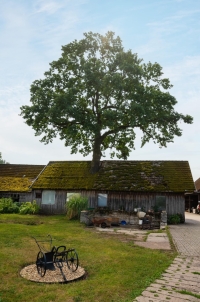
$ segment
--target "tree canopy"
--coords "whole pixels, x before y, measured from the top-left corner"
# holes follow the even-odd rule
[[[174,107],[177,101],[169,92],[171,85],[169,79],[163,77],[162,67],[157,63],[144,63],[132,50],[124,51],[121,39],[112,32],[108,32],[104,35],[90,32],[84,34],[84,38],[79,41],[75,40],[62,48],[62,55],[58,60],[51,63],[49,71],[45,72],[43,79],[35,80],[32,84],[30,90],[31,95],[30,99],[31,105],[25,105],[21,107],[21,115],[27,124],[33,128],[37,137],[43,135],[40,142],[48,143],[58,136],[65,142],[65,146],[71,146],[71,154],[79,152],[85,156],[93,152],[91,172],[98,172],[100,160],[106,150],[110,149],[111,158],[116,156],[120,159],[127,159],[130,151],[134,149],[135,129],[141,129],[143,133],[141,146],[152,140],[165,148],[169,142],[173,142],[174,136],[181,136],[182,132],[177,123],[181,120],[187,124],[192,124],[192,116],[184,115],[175,111]]]

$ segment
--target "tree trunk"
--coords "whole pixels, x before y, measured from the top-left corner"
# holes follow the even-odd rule
[[[89,171],[93,174],[99,171],[100,167],[101,151],[101,139],[102,138],[99,137],[95,138],[95,139],[93,151],[93,156],[91,166],[91,170]]]

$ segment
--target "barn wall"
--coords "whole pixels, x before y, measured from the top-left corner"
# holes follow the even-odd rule
[[[167,210],[166,208],[168,215],[170,215],[180,213],[185,217],[185,198],[184,194],[174,194],[172,195],[168,195],[167,198]]]
[[[29,202],[33,200],[33,193],[31,192],[0,192],[0,198],[11,198],[15,201],[20,202]]]
[[[57,190],[55,196],[55,204],[53,205],[42,204],[42,190],[34,190],[33,193],[33,199],[36,200],[37,204],[40,206],[41,210],[42,213],[47,214],[62,214],[66,213],[66,208],[65,206],[66,202],[66,198],[67,192],[64,190]],[[41,197],[37,197],[37,195],[41,195]]]
[[[76,190],[71,190],[67,191],[63,190],[56,190],[56,200],[55,205],[42,205],[42,198],[36,198],[36,192],[43,192],[35,190],[33,194],[33,199],[35,199],[40,207],[41,207],[43,212],[49,214],[55,214],[66,213],[66,208],[65,206],[67,193],[73,192],[74,193],[81,193],[81,195],[88,198],[88,208],[97,208],[97,199],[98,193],[108,194],[108,207],[112,210],[118,210],[122,209],[129,212],[134,210],[134,208],[141,208],[145,211],[150,210],[155,204],[156,200],[156,196],[166,196],[166,210],[169,215],[180,213],[184,216],[185,210],[185,199],[184,194],[164,193],[135,193],[113,192],[103,191],[99,192],[95,191]]]
[[[155,205],[156,201],[156,196],[165,196],[166,198],[166,210],[169,215],[180,213],[184,216],[185,208],[185,199],[184,194],[166,193],[145,193],[147,194],[141,193],[118,193],[114,192],[116,193],[111,193],[109,194],[108,203],[110,208],[116,210],[121,209],[122,207],[127,211],[131,211],[135,208],[141,208],[145,211],[149,210]]]
[[[180,213],[185,217],[185,199],[184,194],[172,193],[135,193],[113,192],[100,192],[103,193],[107,193],[108,195],[108,205],[110,209],[114,210],[118,210],[122,209],[126,211],[130,212],[134,210],[134,208],[141,208],[146,212],[154,206],[156,202],[156,196],[166,196],[166,212],[170,215]],[[89,207],[93,208],[97,208],[97,196],[99,192],[96,192],[92,194],[88,192],[84,194],[89,196]]]
[[[117,192],[113,192],[109,194],[108,200],[108,204],[110,208],[114,210],[118,210],[122,209],[128,211],[133,211],[135,207],[136,208],[141,208],[145,211],[147,211],[151,209],[151,208],[155,203],[155,199],[156,193],[155,195],[151,194],[137,193],[131,193]]]
[[[28,192],[30,193],[21,193],[19,198],[19,202],[31,202],[33,199],[33,192]]]

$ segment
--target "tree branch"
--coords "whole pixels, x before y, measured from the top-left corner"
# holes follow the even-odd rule
[[[92,97],[92,110],[94,115],[96,115],[94,108],[95,104],[94,106],[94,97]]]
[[[71,121],[67,121],[62,123],[55,122],[57,123],[53,123],[51,124],[61,128],[62,129],[64,127],[68,127],[72,125],[81,125],[81,123],[80,122],[76,122],[75,120]]]
[[[102,108],[102,110],[111,109],[116,109],[117,111],[118,107],[114,106],[110,106],[112,105],[108,106],[106,104],[106,106]]]
[[[113,130],[110,130],[106,132],[101,136],[102,140],[103,141],[108,135],[116,133],[120,131],[128,128],[129,126],[130,128],[130,124],[126,124],[128,125],[122,125],[118,127]]]

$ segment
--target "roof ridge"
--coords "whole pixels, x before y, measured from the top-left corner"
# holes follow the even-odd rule
[[[188,160],[102,160],[99,162],[188,162]],[[47,165],[51,163],[55,163],[70,162],[90,162],[91,164],[92,160],[59,160],[57,161],[49,161],[49,163]]]

